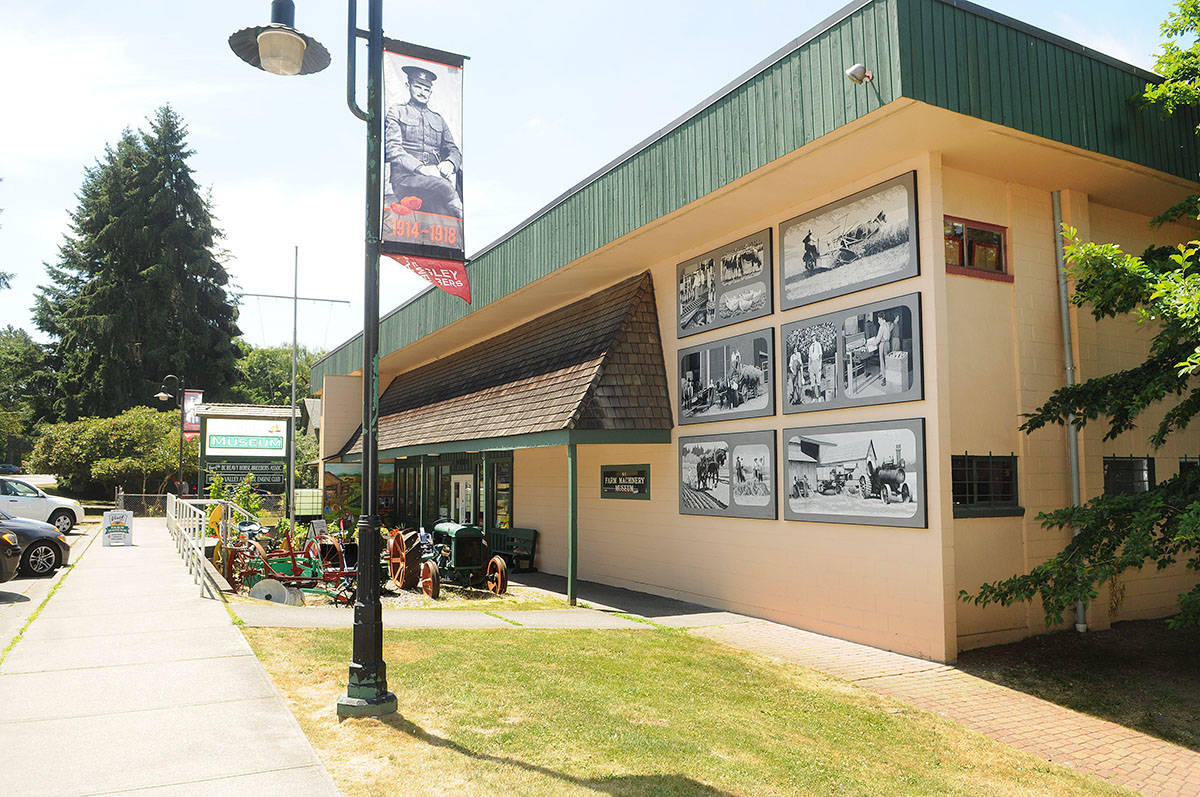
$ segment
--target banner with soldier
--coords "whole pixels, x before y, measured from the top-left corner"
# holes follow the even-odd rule
[[[384,166],[382,252],[444,290],[471,301],[464,263],[463,214],[462,91],[463,56],[402,42],[385,40],[383,147]],[[431,279],[430,274],[451,275],[443,279]]]

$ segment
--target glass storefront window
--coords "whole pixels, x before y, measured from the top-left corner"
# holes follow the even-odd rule
[[[512,528],[512,501],[513,487],[512,483],[513,465],[512,461],[499,461],[493,463],[493,485],[494,505],[491,515],[494,520],[493,524],[495,528],[502,529]]]

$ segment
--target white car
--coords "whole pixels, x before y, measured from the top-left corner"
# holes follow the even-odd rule
[[[84,519],[84,510],[78,501],[51,495],[28,483],[17,479],[7,478],[0,478],[0,509],[11,516],[47,522],[55,526],[60,533],[65,533]]]

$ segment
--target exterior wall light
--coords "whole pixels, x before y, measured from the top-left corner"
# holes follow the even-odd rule
[[[228,40],[231,48],[238,57],[257,68],[280,75],[311,74],[325,69],[330,63],[330,54],[320,42],[298,31],[294,26],[295,9],[293,0],[271,0],[271,24],[243,29],[231,35]]]
[[[848,79],[857,84],[861,84],[871,82],[873,78],[873,72],[865,67],[863,63],[856,63],[845,70],[845,74]]]

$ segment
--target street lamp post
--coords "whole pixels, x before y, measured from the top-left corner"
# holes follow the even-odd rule
[[[387,689],[386,665],[383,659],[379,567],[380,556],[377,443],[378,399],[379,267],[380,250],[382,163],[382,78],[383,48],[382,0],[368,0],[368,31],[357,29],[357,0],[348,0],[347,102],[352,113],[367,124],[364,320],[363,336],[362,481],[362,511],[357,524],[358,550],[356,602],[354,608],[352,655],[346,693],[337,700],[338,716],[378,716],[396,712],[396,696]],[[283,75],[308,74],[325,69],[331,59],[322,44],[295,29],[293,0],[271,0],[271,25],[242,29],[229,37],[230,48],[243,60],[260,69]],[[356,102],[355,53],[357,38],[366,38],[368,46],[367,81],[367,110],[360,109]]]
[[[185,384],[183,379],[173,374],[169,374],[162,381],[159,392],[154,397],[161,401],[165,401],[173,397],[166,390],[167,380],[174,380],[176,384],[176,402],[180,412],[179,427],[179,466],[177,478],[177,488],[179,496],[183,497],[183,478],[184,424],[183,409]]]

